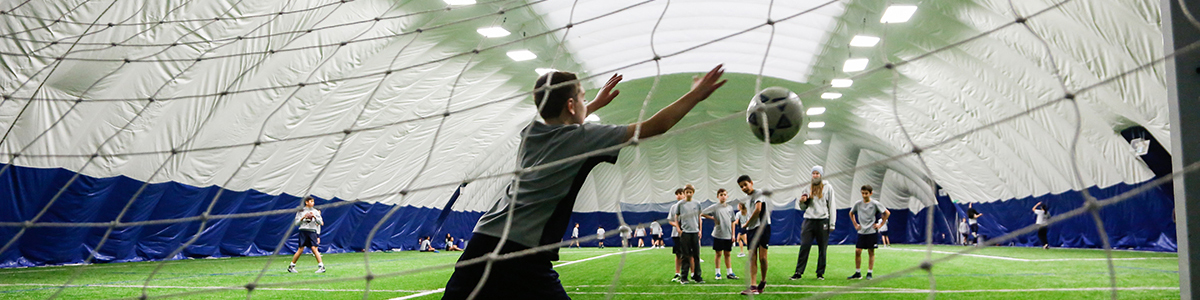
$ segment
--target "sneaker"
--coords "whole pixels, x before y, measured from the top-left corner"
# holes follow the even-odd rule
[[[818,275],[816,279],[819,280],[824,280],[826,279],[822,276],[824,275]]]
[[[756,290],[756,294],[763,292],[765,288],[766,284],[765,279],[764,281],[760,281],[755,290]]]
[[[861,273],[857,272],[852,275],[846,278],[849,280],[858,279],[862,279]]]
[[[746,253],[740,253],[736,256],[739,257],[746,257]]]
[[[322,273],[326,272],[326,271],[325,267],[321,266],[319,266],[317,270],[313,273]]]
[[[866,280],[871,280],[873,278],[872,273],[867,273],[867,275],[865,277]]]
[[[700,264],[701,263],[702,263],[706,262],[702,259],[699,259]]]
[[[802,278],[802,275],[800,274],[794,274],[788,279],[791,280],[798,280]]]
[[[287,271],[291,273],[297,273],[297,272],[294,265],[292,265],[288,267]]]
[[[1047,249],[1047,250],[1049,249],[1049,245],[1047,244],[1043,246],[1043,249]]]
[[[693,278],[694,280],[692,281],[696,284],[703,284],[706,282],[703,279],[699,278]]]
[[[715,280],[719,280],[723,279],[721,273],[720,275],[719,273],[715,275]]]
[[[680,280],[679,282],[681,285],[685,285],[689,284],[689,281],[685,279]]]
[[[758,294],[760,293],[756,291],[756,287],[752,285],[751,285],[741,292],[741,295],[753,295]]]
[[[735,275],[736,274],[731,273],[726,276],[726,279],[736,280],[741,278]]]
[[[680,275],[678,274],[677,273],[671,281],[674,282],[679,282],[680,280]]]

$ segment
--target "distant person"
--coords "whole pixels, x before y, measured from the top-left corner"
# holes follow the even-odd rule
[[[882,243],[881,243],[883,247],[890,247],[890,240],[888,236],[888,224],[882,219],[878,220],[880,226],[878,230],[879,230],[879,236]]]
[[[602,226],[598,226],[596,232],[598,244],[598,248],[603,249],[604,247],[605,230]]]
[[[462,248],[458,247],[455,243],[455,239],[450,235],[452,234],[447,233],[446,235],[446,239],[445,241],[446,245],[445,247],[447,251],[462,251]]]
[[[798,210],[804,210],[804,220],[801,227],[801,245],[794,274],[789,279],[794,280],[801,279],[810,259],[810,250],[815,239],[818,248],[818,255],[816,273],[816,280],[824,280],[829,236],[836,223],[836,203],[835,190],[830,183],[823,181],[823,166],[813,166],[811,173],[812,178],[810,186],[806,186],[796,204]]]
[[[656,247],[659,248],[664,248],[664,242],[662,237],[663,233],[661,224],[656,221],[652,221],[650,225],[652,238],[652,248]]]
[[[1048,214],[1048,207],[1043,202],[1039,202],[1033,207],[1033,211],[1036,217],[1035,224],[1039,227],[1038,232],[1038,237],[1043,249],[1049,249],[1048,238],[1048,228],[1047,224]]]
[[[976,245],[979,244],[981,238],[979,234],[979,227],[977,218],[984,215],[973,208],[973,203],[968,203],[967,218],[968,216],[968,223],[970,227],[971,238],[971,242]]]
[[[970,229],[968,223],[967,218],[961,218],[958,227],[959,234],[960,232],[962,245],[966,246],[970,244],[969,239],[970,241]]]
[[[646,235],[646,231],[644,227],[639,226],[635,231],[635,240],[636,238],[638,244],[637,247],[640,248],[645,247],[644,242],[645,237]]]
[[[315,202],[313,196],[305,196],[302,200],[304,208],[295,215],[293,226],[299,226],[297,233],[299,236],[299,246],[287,271],[293,273],[297,273],[295,267],[300,255],[304,253],[306,247],[312,251],[318,263],[318,267],[315,273],[323,273],[326,271],[323,265],[322,257],[318,249],[320,230],[323,225],[323,219],[319,210],[314,208]]]
[[[846,279],[862,279],[864,278],[861,274],[862,250],[867,249],[869,257],[868,270],[866,274],[865,279],[871,280],[875,261],[875,251],[878,234],[877,230],[885,224],[891,213],[878,201],[872,201],[871,197],[873,193],[873,188],[869,185],[865,185],[861,187],[862,199],[853,204],[849,215],[852,224],[858,232],[855,254],[855,273]],[[876,215],[881,215],[880,222],[875,222]]]
[[[572,241],[568,248],[572,245],[576,247],[577,248],[581,248],[579,241],[579,223],[575,223],[573,230],[572,228],[572,233],[571,237]]]

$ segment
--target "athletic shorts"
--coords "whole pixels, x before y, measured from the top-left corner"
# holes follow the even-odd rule
[[[672,252],[674,254],[680,254],[679,250],[680,246],[679,237],[671,237],[672,241],[673,241]]]
[[[653,240],[659,241],[663,241],[662,234],[656,234],[653,236]]]
[[[298,230],[299,238],[299,247],[312,247],[319,246],[318,242],[319,236],[315,231],[303,230]]]
[[[732,239],[720,239],[714,238],[712,247],[714,251],[731,251],[732,247]]]
[[[878,233],[874,233],[870,234],[858,234],[858,239],[856,243],[856,249],[875,249],[879,237]]]
[[[535,254],[494,261],[488,278],[476,299],[570,299],[562,287],[558,274],[554,271],[549,256]],[[475,288],[483,274],[486,263],[477,263],[472,265],[456,266],[446,286],[442,299],[466,299]],[[494,250],[500,238],[476,233],[468,246],[458,260],[460,262],[484,256]],[[524,250],[529,248],[509,241],[502,246],[500,252],[502,254]]]
[[[752,245],[751,248],[757,247],[759,248],[768,249],[769,247],[771,231],[771,226],[766,224],[761,236],[759,239],[757,244],[754,244],[754,238],[758,228],[749,228],[746,230],[747,238],[747,243]]]

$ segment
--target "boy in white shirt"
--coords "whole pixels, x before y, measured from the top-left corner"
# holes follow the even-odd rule
[[[323,273],[326,271],[324,267],[321,255],[318,250],[320,229],[323,224],[323,219],[320,211],[314,208],[315,202],[314,198],[310,196],[305,196],[302,201],[305,207],[296,214],[293,224],[299,227],[298,233],[299,237],[299,244],[297,252],[294,254],[293,259],[287,270],[288,272],[297,273],[295,269],[296,263],[301,255],[304,253],[305,247],[310,248],[316,258],[318,264],[318,268],[314,273]]]

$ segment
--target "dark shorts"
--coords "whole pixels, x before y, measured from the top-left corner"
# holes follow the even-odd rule
[[[720,239],[714,238],[712,247],[714,251],[731,251],[732,247],[732,239]]]
[[[671,237],[672,241],[673,241],[672,252],[674,254],[680,254],[679,250],[680,246],[680,242],[678,237]]]
[[[545,255],[529,255],[494,262],[484,286],[475,299],[569,299],[560,282],[557,273],[553,270],[550,258]],[[447,284],[442,299],[466,299],[479,282],[487,263],[478,263],[472,265],[456,267]],[[476,233],[457,262],[461,262],[486,255],[496,248],[499,238]],[[505,244],[501,249],[501,254],[519,251],[529,248],[512,242]]]
[[[746,229],[747,238],[747,242],[753,250],[755,247],[759,248],[768,249],[769,247],[771,231],[771,225],[765,225],[762,234],[757,243],[754,242],[755,235],[757,231],[757,228]]]
[[[654,235],[653,236],[653,240],[659,241],[663,241],[662,234],[656,234]]]
[[[856,243],[856,249],[876,249],[876,244],[879,237],[878,233],[874,233],[872,234],[858,234],[858,239]]]
[[[313,247],[320,246],[318,242],[319,236],[315,231],[302,230],[298,230],[299,238],[299,247]]]

